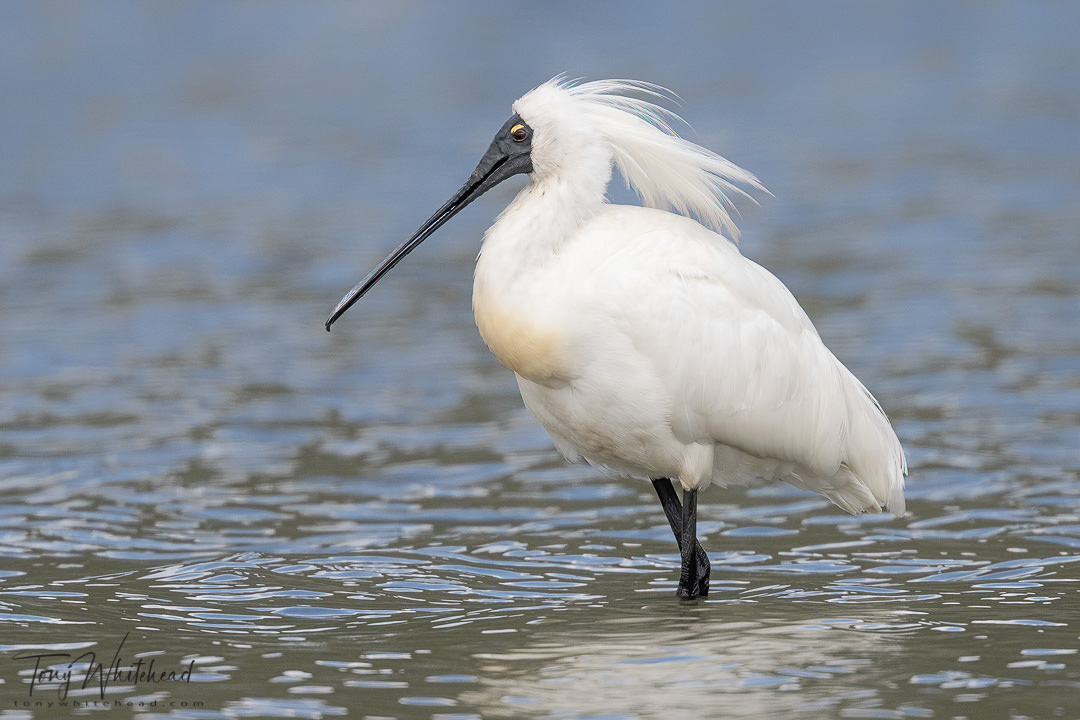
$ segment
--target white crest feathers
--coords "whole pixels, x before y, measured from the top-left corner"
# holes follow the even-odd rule
[[[677,114],[651,101],[631,94],[675,102],[676,96],[661,86],[632,80],[603,80],[574,84],[555,78],[541,87],[561,89],[574,99],[584,115],[591,119],[606,145],[610,148],[614,165],[646,206],[673,211],[690,216],[737,241],[739,232],[730,214],[736,211],[730,196],[740,195],[753,200],[741,186],[768,192],[754,175],[715,153],[680,137],[671,127],[672,122],[684,122]]]

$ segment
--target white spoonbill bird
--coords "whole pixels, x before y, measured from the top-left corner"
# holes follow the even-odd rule
[[[326,329],[406,255],[469,203],[510,176],[528,174],[528,182],[485,234],[474,273],[473,306],[479,333],[498,360],[516,374],[523,401],[567,459],[652,481],[681,551],[680,598],[707,596],[710,564],[696,537],[697,493],[715,482],[722,486],[758,478],[777,479],[820,493],[850,514],[887,510],[903,515],[906,460],[900,443],[880,405],[854,375],[826,348],[805,312],[778,278],[739,253],[728,194],[763,188],[753,175],[710,151],[680,138],[669,126],[678,117],[653,101],[675,97],[657,85],[619,79],[571,84],[557,77],[522,96],[468,180],[437,212],[342,299],[326,321]],[[609,204],[605,194],[614,166],[639,195],[645,207]],[[671,481],[683,486],[681,503]]]

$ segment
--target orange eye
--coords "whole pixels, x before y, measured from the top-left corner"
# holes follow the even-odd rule
[[[516,124],[511,128],[510,135],[515,142],[522,142],[528,138],[528,128],[522,124]]]

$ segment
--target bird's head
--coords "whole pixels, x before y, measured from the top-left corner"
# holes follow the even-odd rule
[[[551,80],[530,91],[513,104],[514,115],[522,119],[531,132],[530,152],[531,172],[535,181],[554,179],[582,186],[591,186],[601,197],[611,176],[613,151],[602,126],[583,95],[575,94],[573,86]]]

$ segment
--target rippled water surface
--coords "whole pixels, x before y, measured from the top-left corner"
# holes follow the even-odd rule
[[[64,716],[475,718],[1080,718],[1080,47],[1074,38],[1080,15],[1070,4],[621,5],[377,4],[168,3],[9,3],[0,8],[0,555],[0,719]],[[561,71],[573,76],[647,78],[680,92],[693,137],[757,173],[776,195],[743,207],[744,252],[774,270],[798,296],[829,344],[885,404],[911,459],[908,516],[847,517],[822,499],[779,484],[705,492],[699,529],[713,562],[713,594],[691,606],[674,599],[679,557],[651,487],[564,464],[521,404],[513,378],[488,354],[471,323],[471,265],[482,231],[518,186],[499,188],[439,232],[326,335],[321,324],[333,302],[457,188],[523,91]]]

